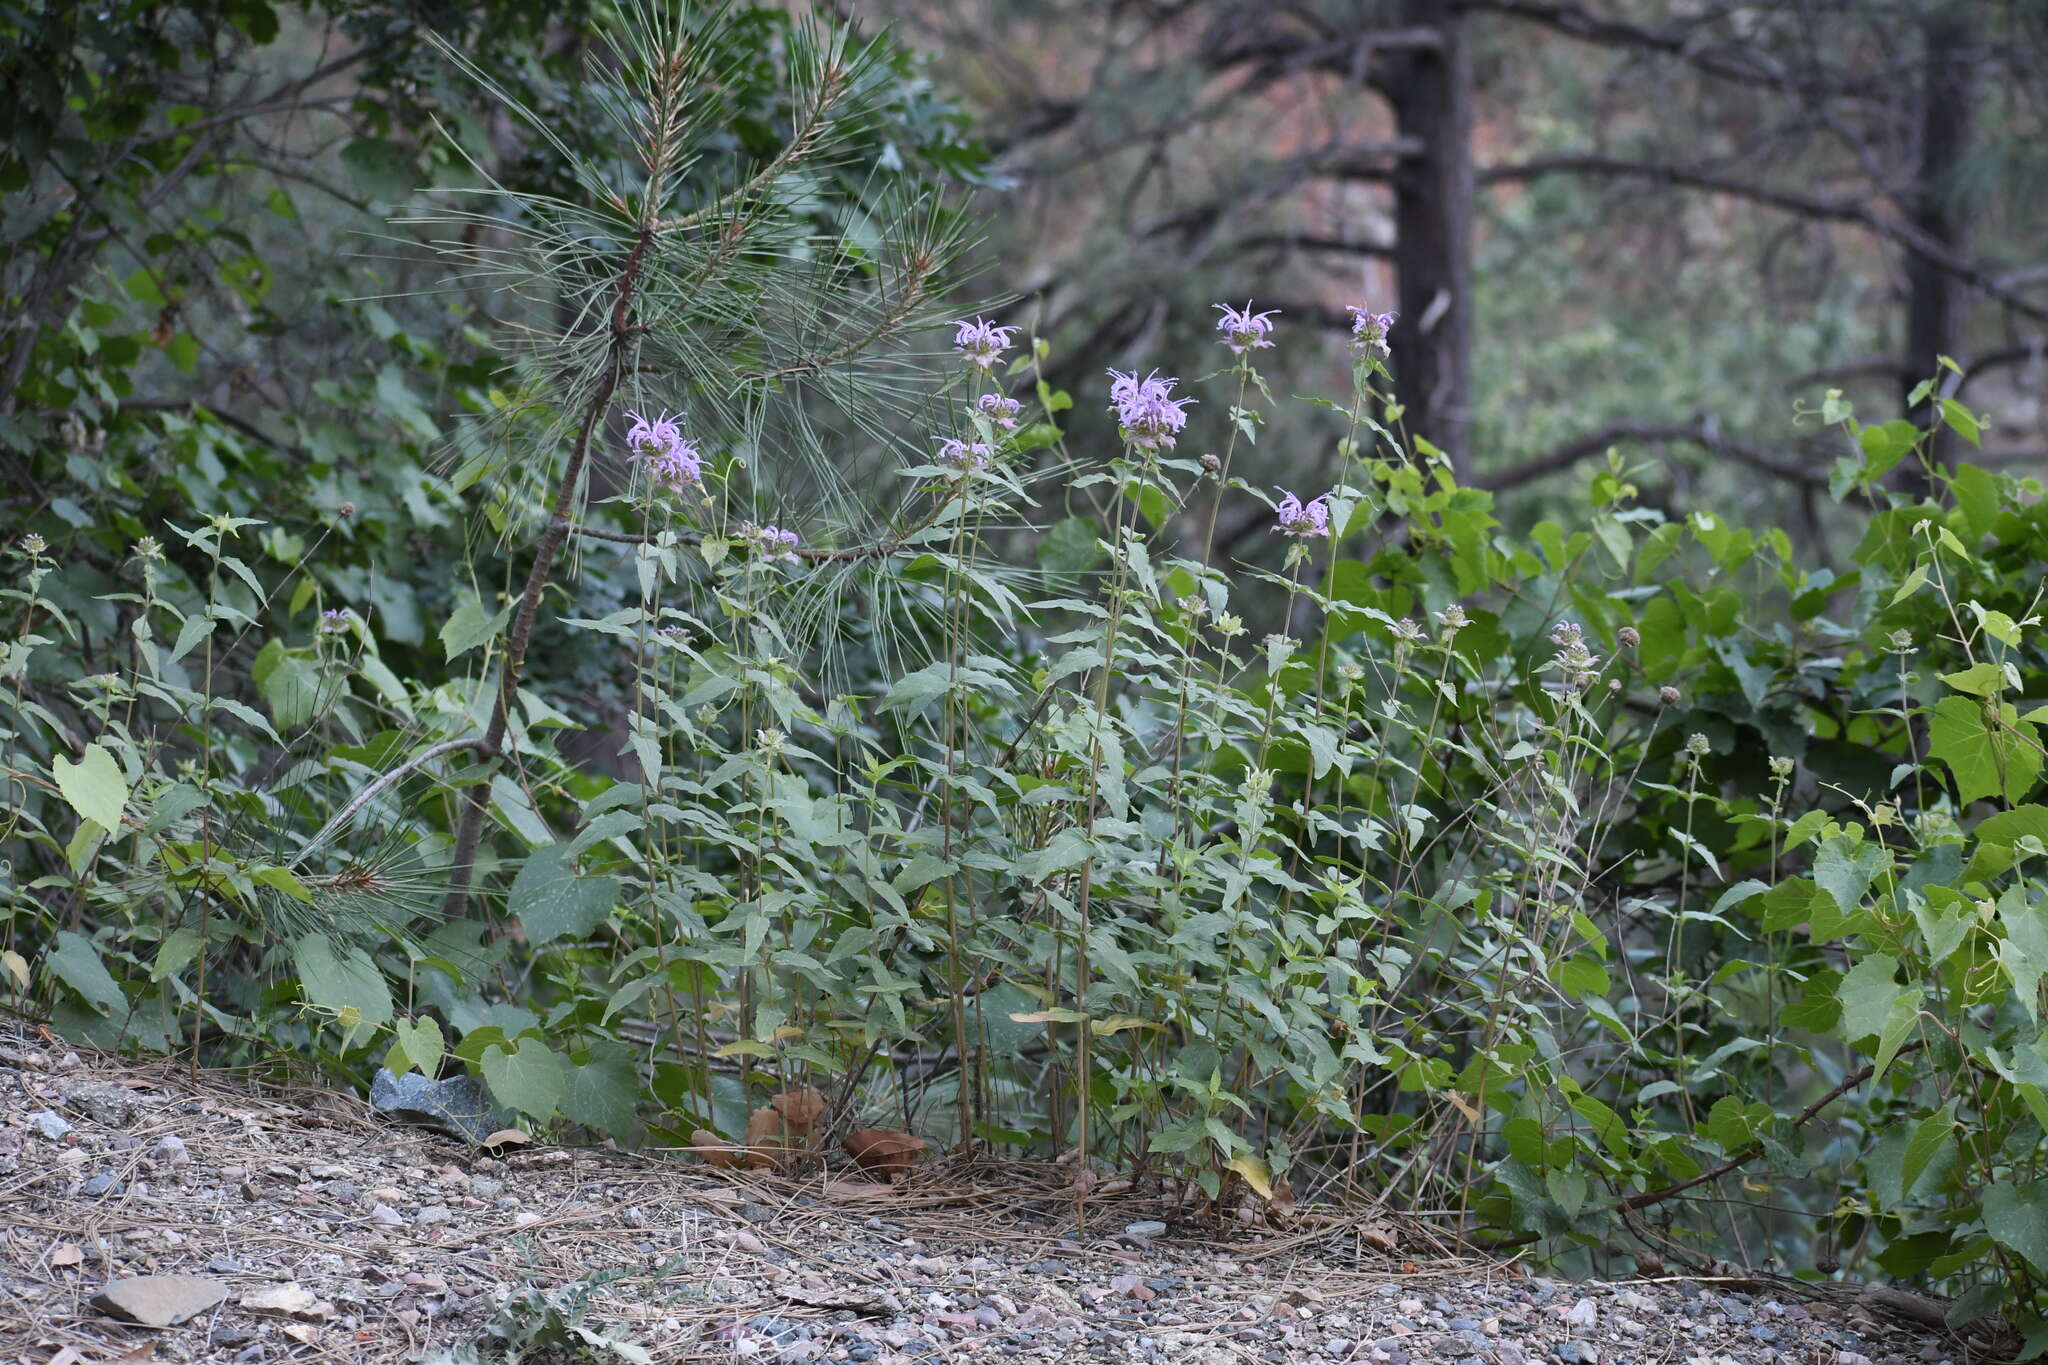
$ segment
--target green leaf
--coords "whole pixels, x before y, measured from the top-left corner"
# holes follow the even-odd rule
[[[1996,1241],[2022,1256],[2038,1271],[2048,1272],[2048,1182],[2035,1182],[2022,1186],[2001,1178],[1984,1190],[1982,1205],[1986,1229]]]
[[[326,688],[317,666],[312,660],[297,654],[279,652],[258,674],[258,683],[276,724],[285,729],[299,728],[310,722],[331,696],[322,697]]]
[[[438,1022],[433,1017],[423,1016],[413,1019],[398,1019],[393,1022],[395,1041],[391,1056],[387,1058],[386,1065],[396,1073],[402,1074],[407,1070],[416,1069],[430,1079],[436,1075],[445,1050],[445,1040]]]
[[[1951,398],[1942,398],[1940,404],[1943,421],[1973,446],[1981,446],[1981,430],[1977,417],[1958,400]]]
[[[1999,915],[2007,935],[1998,948],[1998,959],[2011,976],[2019,1002],[2033,1021],[2039,1022],[2039,987],[2042,976],[2048,973],[2048,904],[2027,902],[2016,893],[2009,893],[2000,900]]]
[[[52,771],[61,793],[77,814],[111,833],[119,829],[129,789],[118,763],[106,747],[94,744],[87,746],[80,761],[74,764],[62,754],[52,754]]]
[[[1930,754],[1948,764],[1963,802],[2001,795],[2010,803],[2017,803],[2034,784],[2041,771],[2042,759],[2036,726],[2020,717],[2011,703],[1984,703],[1954,695],[1937,703],[1929,724]]]
[[[1958,672],[1941,675],[1941,680],[1954,690],[1983,698],[1995,696],[2003,687],[2005,680],[2005,670],[1998,664],[1983,662]]]
[[[590,1057],[583,1065],[569,1065],[564,1058],[566,1084],[559,1103],[562,1114],[575,1123],[628,1142],[639,1137],[640,1127],[636,1112],[640,1091],[637,1069],[631,1056],[619,1047],[594,1048]]]
[[[1974,920],[1959,894],[1945,887],[1929,888],[1927,895],[1911,897],[1912,910],[1926,945],[1931,966],[1937,966],[1948,958],[1965,939]]]
[[[578,877],[567,845],[551,844],[537,849],[527,857],[509,892],[509,908],[520,920],[531,946],[538,947],[561,937],[581,938],[605,921],[618,902],[619,888],[616,879],[606,876]]]
[[[360,186],[375,199],[389,202],[404,198],[417,180],[413,158],[406,148],[390,140],[372,137],[355,139],[341,149],[340,158]]]
[[[1579,956],[1555,964],[1552,975],[1559,988],[1568,994],[1580,997],[1605,997],[1612,983],[1605,967],[1591,958]]]
[[[509,621],[511,610],[509,606],[494,616],[487,616],[480,601],[471,597],[461,605],[444,624],[439,633],[446,658],[451,661],[467,651],[495,637]]]
[[[1942,1109],[1928,1116],[1915,1129],[1905,1151],[1901,1173],[1901,1188],[1910,1195],[1920,1175],[1947,1144],[1955,1127],[1955,1101],[1951,1100]]]
[[[1860,906],[1871,883],[1890,866],[1890,854],[1881,846],[1848,836],[1838,836],[1827,841],[1816,854],[1812,871],[1813,882],[1832,896],[1837,909],[1846,915],[1852,913]]]
[[[1881,1035],[1896,1003],[1910,992],[1895,980],[1899,962],[1894,958],[1882,953],[1870,955],[1855,965],[1836,988],[1842,1007],[1842,1037],[1852,1043]]]
[[[1090,520],[1080,517],[1069,517],[1056,524],[1048,531],[1038,547],[1037,558],[1040,566],[1054,575],[1075,575],[1091,569],[1103,559],[1096,525]]]
[[[197,957],[204,941],[195,929],[181,926],[167,934],[160,944],[150,974],[151,982],[158,982],[181,971]]]
[[[382,973],[362,949],[354,944],[337,944],[323,933],[313,933],[299,939],[292,950],[304,1000],[324,1013],[333,1013],[347,1040],[359,1026],[383,1026],[393,1018],[393,1001]]]
[[[45,968],[104,1016],[128,1009],[128,1001],[120,986],[107,969],[99,953],[89,941],[77,933],[67,930],[56,933],[56,945],[45,958]]]
[[[542,1042],[532,1037],[519,1040],[516,1052],[496,1045],[484,1052],[482,1063],[484,1077],[493,1095],[499,1102],[540,1120],[552,1118],[567,1089],[562,1059]]]

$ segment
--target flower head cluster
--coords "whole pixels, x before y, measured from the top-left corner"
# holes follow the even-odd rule
[[[995,325],[977,317],[971,321],[961,320],[955,322],[956,330],[954,345],[964,359],[984,370],[992,370],[1002,351],[1013,344],[1012,334],[1016,328]]]
[[[336,635],[348,633],[351,629],[353,621],[353,613],[346,609],[331,609],[322,611],[318,627],[319,633],[325,635]]]
[[[1471,624],[1467,615],[1461,605],[1455,603],[1435,613],[1444,638],[1450,639],[1460,630]]]
[[[1361,354],[1388,354],[1390,350],[1388,337],[1397,315],[1392,312],[1375,313],[1363,306],[1347,306],[1347,310],[1353,315],[1352,346]]]
[[[1284,536],[1305,537],[1325,536],[1330,533],[1330,513],[1326,494],[1319,496],[1304,504],[1295,493],[1282,490],[1283,496],[1275,508],[1276,516],[1274,531]]]
[[[1244,308],[1239,309],[1226,305],[1214,305],[1222,314],[1216,329],[1224,334],[1223,342],[1234,354],[1241,355],[1251,349],[1272,347],[1270,318],[1280,310],[1276,309],[1258,313],[1252,313],[1249,299]]]
[[[1022,405],[1020,401],[997,393],[982,394],[976,401],[975,407],[998,430],[1014,430],[1018,424],[1018,418]]]
[[[1583,627],[1565,620],[1553,629],[1550,637],[1558,652],[1553,657],[1552,666],[1565,676],[1573,688],[1582,690],[1592,685],[1599,660],[1585,645]]]
[[[672,491],[680,492],[702,483],[704,461],[697,445],[683,437],[678,423],[665,412],[652,419],[628,411],[632,423],[625,438],[632,457],[645,463],[656,483]]]
[[[942,441],[937,457],[940,463],[962,472],[986,470],[993,461],[993,451],[987,443],[966,441],[959,439],[950,438]]]
[[[757,526],[749,521],[740,528],[739,537],[754,547],[759,558],[766,562],[783,561],[793,563],[798,562],[797,549],[800,537],[793,531],[785,530],[774,525]]]
[[[132,551],[134,558],[151,563],[162,561],[165,557],[161,545],[154,537],[145,535],[135,541]]]
[[[1111,410],[1115,412],[1126,440],[1138,447],[1151,450],[1171,449],[1186,420],[1185,407],[1197,400],[1170,397],[1178,379],[1160,377],[1155,373],[1141,380],[1134,375],[1111,370]]]

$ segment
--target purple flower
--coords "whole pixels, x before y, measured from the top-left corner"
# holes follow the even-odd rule
[[[1013,327],[997,326],[978,317],[971,321],[959,320],[954,323],[957,329],[954,344],[965,360],[986,370],[992,369],[1002,350],[1013,344],[1012,337]]]
[[[963,472],[984,470],[992,463],[993,451],[987,443],[950,439],[943,440],[937,457],[940,462]]]
[[[1373,313],[1367,308],[1359,306],[1346,306],[1353,315],[1352,346],[1362,354],[1378,353],[1384,355],[1390,352],[1388,336],[1397,316],[1394,312]]]
[[[1242,310],[1226,305],[1213,305],[1224,315],[1218,320],[1217,330],[1224,333],[1224,344],[1237,355],[1242,355],[1249,349],[1272,347],[1274,343],[1269,339],[1273,324],[1269,320],[1279,309],[1253,314],[1249,300]]]
[[[1132,445],[1148,450],[1171,449],[1186,420],[1185,407],[1197,400],[1169,396],[1178,379],[1160,377],[1155,373],[1140,381],[1135,375],[1110,370],[1112,410],[1116,413],[1125,438]]]
[[[797,533],[773,525],[757,526],[752,523],[745,523],[740,530],[740,538],[752,543],[763,562],[784,561],[796,564],[799,558],[796,552],[799,542]]]
[[[1283,496],[1276,506],[1276,523],[1273,529],[1281,535],[1300,537],[1325,536],[1330,532],[1330,513],[1325,493],[1305,504],[1293,493],[1282,489]]]
[[[646,463],[654,482],[677,493],[702,483],[703,458],[697,444],[684,438],[676,421],[664,412],[653,420],[629,411],[627,415],[634,420],[625,437],[632,457]]]
[[[318,626],[319,634],[344,634],[350,631],[353,621],[353,613],[346,609],[322,611]]]
[[[999,430],[1014,430],[1018,424],[1018,418],[1022,405],[1020,401],[993,392],[979,396],[974,406]]]

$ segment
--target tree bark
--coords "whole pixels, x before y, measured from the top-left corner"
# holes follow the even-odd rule
[[[1469,442],[1475,180],[1472,159],[1473,92],[1463,0],[1403,0],[1403,22],[1433,25],[1442,37],[1437,45],[1388,53],[1385,89],[1401,137],[1413,140],[1419,149],[1398,158],[1391,179],[1395,200],[1396,239],[1393,254],[1398,284],[1398,319],[1391,336],[1397,399],[1403,404],[1406,429],[1444,451],[1461,480],[1470,472]]]
[[[1973,128],[1976,78],[1972,63],[1973,35],[1967,18],[1947,6],[1935,6],[1922,24],[1924,61],[1919,88],[1919,150],[1909,216],[1914,228],[1958,259],[1968,251],[1968,211],[1963,199],[1959,164],[1967,154]],[[1903,259],[1908,291],[1902,375],[1903,396],[1931,377],[1953,382],[1955,376],[1940,372],[1939,356],[1960,353],[1969,301],[1960,281],[1922,254],[1908,251]],[[1933,430],[1933,454],[1944,466],[1954,461],[1956,437],[1936,420],[1931,404],[1911,416]]]

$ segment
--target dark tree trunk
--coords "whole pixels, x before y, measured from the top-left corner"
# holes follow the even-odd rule
[[[1407,430],[1446,452],[1461,480],[1469,474],[1470,375],[1471,371],[1474,181],[1471,148],[1473,102],[1464,5],[1453,0],[1403,0],[1403,22],[1433,26],[1441,35],[1440,45],[1388,53],[1385,89],[1401,136],[1418,140],[1419,151],[1397,161],[1391,180],[1395,197],[1396,239],[1393,253],[1398,282],[1398,320],[1392,332],[1392,365]]]
[[[1911,202],[1906,206],[1913,226],[1958,259],[1968,251],[1968,209],[1963,200],[1961,163],[1967,154],[1973,128],[1976,78],[1972,58],[1973,36],[1966,18],[1938,4],[1923,22],[1924,64],[1918,92],[1919,149]],[[1904,256],[1908,294],[1902,376],[1905,395],[1923,381],[1938,375],[1940,355],[1956,356],[1963,338],[1968,298],[1964,282],[1913,252]],[[1936,430],[1935,455],[1944,465],[1955,460],[1955,437],[1936,423],[1931,406],[1913,416]],[[1943,373],[1938,377],[1952,382],[1955,376]]]

